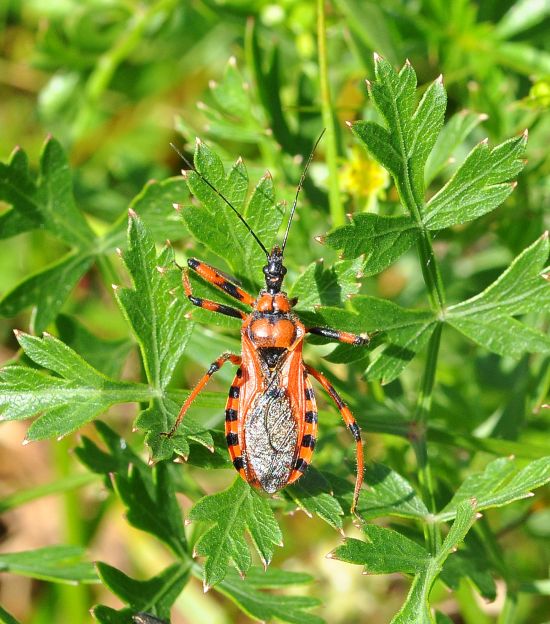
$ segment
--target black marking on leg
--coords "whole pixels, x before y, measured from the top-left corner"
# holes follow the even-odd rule
[[[332,385],[329,385],[329,387],[328,391],[331,397],[332,397],[336,404],[339,409],[343,409],[346,405],[342,400],[335,390]]]
[[[306,399],[313,400],[315,395],[313,389],[311,388],[306,387],[305,390],[305,395]]]
[[[236,376],[239,378],[243,377],[242,376],[242,368],[238,368],[237,373],[236,371]]]
[[[240,392],[240,388],[237,386],[231,386],[229,392],[229,397],[234,398],[239,398]]]
[[[189,295],[188,298],[191,303],[196,306],[201,307],[202,307],[203,301],[203,299],[198,297],[192,296],[194,295]]]
[[[234,433],[235,432],[231,432],[226,435],[227,446],[232,446],[238,444],[239,440],[238,438],[238,434]]]
[[[215,311],[226,315],[243,320],[243,314],[238,310],[229,306],[217,302],[217,310]]]
[[[311,434],[306,434],[302,439],[301,447],[307,447],[313,449],[315,448],[316,440]]]
[[[228,281],[225,280],[219,284],[220,288],[222,289],[231,296],[239,300],[243,300],[243,295],[235,285]]]
[[[236,421],[238,418],[238,414],[237,410],[233,409],[227,409],[226,412],[226,421]]]
[[[244,468],[244,462],[242,457],[240,455],[239,457],[235,457],[234,461],[233,459],[233,464],[236,469],[239,470]]]
[[[200,266],[201,262],[194,258],[189,258],[187,261],[188,267],[194,270],[199,266]]]
[[[305,422],[310,423],[317,423],[318,419],[318,416],[316,412],[312,411],[306,411],[304,416]]]
[[[308,462],[307,462],[302,458],[298,458],[295,465],[295,469],[303,473],[305,473],[308,467]]]
[[[370,343],[370,339],[368,336],[364,337],[357,335],[353,343],[354,346],[366,346]]]
[[[356,441],[360,441],[361,439],[361,434],[360,429],[356,422],[354,422],[349,425],[349,428],[353,435]]]
[[[220,365],[216,362],[213,362],[210,366],[207,372],[207,373],[210,377],[212,375],[220,369]]]

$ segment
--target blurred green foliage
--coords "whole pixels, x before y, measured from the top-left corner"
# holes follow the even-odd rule
[[[147,1],[8,0],[0,5],[0,239],[0,329],[6,366],[0,387],[1,419],[20,419],[38,413],[26,439],[70,435],[110,406],[107,424],[88,425],[73,459],[53,440],[48,482],[26,483],[0,501],[1,510],[24,513],[28,502],[55,492],[64,498],[65,512],[58,545],[12,553],[9,534],[0,556],[0,570],[62,584],[40,584],[33,603],[0,606],[0,622],[54,622],[87,622],[92,604],[97,621],[117,623],[171,621],[222,624],[255,620],[344,624],[367,621],[538,624],[549,619],[549,489],[525,497],[548,480],[549,401],[548,290],[539,274],[547,263],[546,210],[550,196],[550,55],[548,3],[531,0],[330,1],[170,0]],[[287,249],[287,286],[303,319],[356,331],[379,330],[372,353],[341,345],[329,349],[315,338],[306,359],[326,372],[352,408],[367,435],[369,464],[358,512],[371,523],[356,532],[349,519],[354,451],[332,408],[322,401],[314,471],[269,503],[232,478],[220,429],[229,370],[198,400],[177,437],[168,443],[161,435],[204,368],[224,350],[238,351],[238,321],[196,310],[192,322],[173,261],[196,255],[235,275],[253,292],[261,286],[261,255],[237,220],[191,175],[187,184],[178,176],[182,163],[168,144],[175,143],[227,192],[269,245],[284,221],[284,201],[291,202],[307,155],[328,117],[332,122],[306,181]],[[119,552],[101,550],[97,574],[86,561],[123,509],[136,533],[118,528]],[[220,535],[232,495],[249,511]],[[357,568],[334,559],[362,565],[372,574],[404,573],[414,579],[361,577]],[[230,302],[200,280],[192,280],[197,295]],[[131,432],[136,413],[118,406],[139,401],[138,431]],[[197,595],[194,577],[219,592]],[[175,449],[189,461],[182,467],[169,461]],[[148,467],[145,441],[160,463]],[[138,214],[126,234],[128,208]],[[192,526],[183,528],[181,501]],[[317,21],[324,5],[327,31]],[[227,567],[232,559],[246,580]],[[275,557],[266,574],[257,567]],[[109,496],[98,497],[98,478]],[[342,546],[334,529],[346,532]]]

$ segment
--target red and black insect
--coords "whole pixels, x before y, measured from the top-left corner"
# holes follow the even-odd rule
[[[241,319],[242,355],[224,353],[213,363],[185,401],[168,436],[173,435],[193,401],[216,371],[229,361],[238,367],[226,404],[225,433],[231,459],[240,476],[255,487],[271,494],[299,479],[308,468],[315,447],[318,417],[314,392],[309,376],[313,377],[323,386],[338,408],[356,443],[357,471],[352,510],[355,510],[363,478],[363,449],[360,429],[349,409],[326,377],[303,361],[302,350],[306,334],[316,334],[332,340],[359,346],[367,345],[370,338],[325,327],[306,327],[291,309],[298,301],[290,299],[281,289],[287,271],[283,263],[284,250],[300,190],[313,155],[312,151],[301,178],[288,222],[282,246],[276,246],[269,252],[233,205],[199,172],[194,172],[235,211],[266,255],[267,262],[263,269],[266,284],[257,297],[250,295],[212,266],[194,258],[188,259],[188,267],[217,288],[251,308],[247,313],[227,305],[193,296],[187,271],[182,272],[185,292],[191,303],[204,309]],[[182,156],[187,166],[194,167]]]

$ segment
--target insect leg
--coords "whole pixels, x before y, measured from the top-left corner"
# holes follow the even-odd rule
[[[364,465],[363,450],[363,444],[359,427],[355,419],[347,406],[341,398],[327,378],[322,373],[307,365],[305,365],[307,373],[312,375],[324,388],[328,393],[336,405],[349,429],[355,438],[356,445],[357,470],[353,501],[351,512],[354,513],[357,505],[360,490],[363,480]]]
[[[345,332],[330,328],[320,327],[313,327],[306,329],[306,332],[324,337],[336,341],[357,346],[367,346],[371,339],[365,334],[361,335]]]
[[[219,313],[244,320],[246,318],[246,314],[240,310],[227,305],[193,296],[188,274],[187,270],[183,270],[182,275],[182,279],[186,295],[192,304],[210,311]]]
[[[201,378],[188,397],[181,408],[176,420],[169,432],[162,434],[168,437],[172,437],[181,423],[185,414],[192,403],[197,396],[203,389],[212,375],[220,369],[226,361],[230,361],[236,365],[241,365],[242,360],[241,356],[229,353],[224,353],[213,362],[205,375]]]
[[[198,273],[204,279],[229,295],[247,305],[254,305],[255,298],[232,282],[213,267],[195,258],[188,258],[188,264],[189,268]]]

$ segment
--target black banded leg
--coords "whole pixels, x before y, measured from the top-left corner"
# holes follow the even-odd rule
[[[308,374],[311,374],[322,385],[336,405],[342,416],[345,423],[354,437],[356,444],[356,448],[357,470],[353,501],[351,509],[351,513],[355,513],[359,495],[363,480],[364,465],[363,446],[360,429],[350,410],[329,381],[323,374],[310,366],[306,365],[305,367]]]
[[[367,334],[356,334],[345,332],[330,328],[322,327],[313,327],[305,330],[309,333],[321,336],[329,339],[335,341],[356,346],[367,346],[371,340]]]
[[[220,313],[225,315],[243,320],[246,318],[246,314],[240,310],[227,305],[193,296],[188,274],[186,270],[183,270],[182,277],[185,293],[191,303],[196,306],[209,311]]]
[[[231,361],[235,365],[241,365],[242,359],[240,356],[229,353],[225,353],[212,363],[205,375],[201,378],[188,397],[181,408],[176,420],[170,431],[164,434],[168,437],[172,437],[175,433],[188,409],[196,397],[202,390],[212,375],[220,369],[227,361]]]
[[[235,284],[231,281],[219,271],[207,264],[195,258],[188,258],[188,264],[189,268],[196,272],[206,281],[212,284],[232,297],[247,305],[253,306],[255,298]]]

